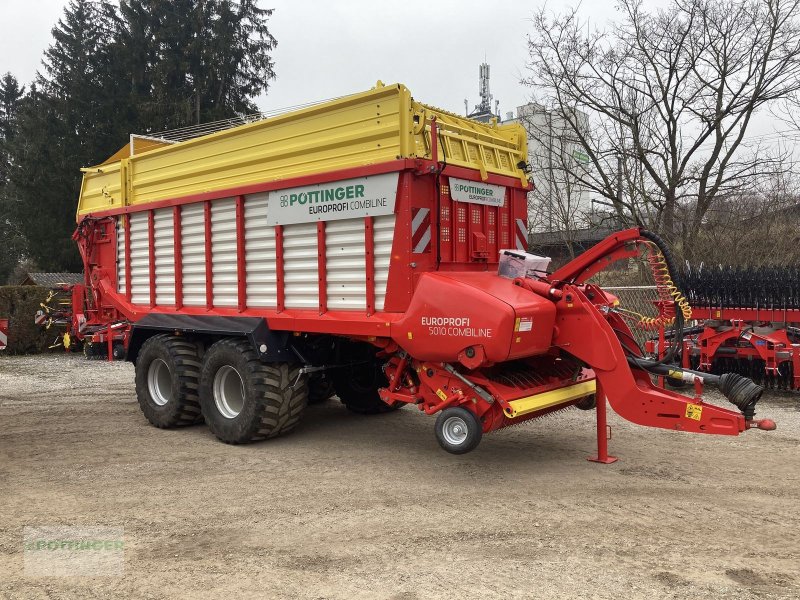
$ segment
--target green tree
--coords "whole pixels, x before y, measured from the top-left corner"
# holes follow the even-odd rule
[[[76,249],[70,238],[75,225],[75,203],[80,183],[80,167],[95,164],[116,150],[121,144],[115,126],[117,120],[115,108],[109,100],[109,90],[115,87],[107,69],[110,41],[108,33],[113,30],[113,11],[108,1],[71,0],[53,31],[53,42],[44,54],[43,69],[36,77],[36,86],[21,105],[17,121],[17,133],[10,147],[14,164],[10,183],[20,226],[27,241],[29,255],[45,270],[80,270],[81,263]]]
[[[259,8],[254,0],[172,0],[122,0],[120,8],[123,23],[119,42],[125,48],[121,54],[128,57],[132,85],[146,130],[151,131],[222,119],[256,111],[252,98],[267,90],[269,82],[275,75],[271,53],[277,42],[269,31],[268,20],[274,11]]]
[[[10,73],[6,73],[0,80],[0,249],[0,284],[5,283],[24,253],[25,241],[14,208],[13,200],[9,192],[9,184],[11,165],[10,147],[15,136],[17,116],[24,93],[24,87],[20,86],[16,78]]]
[[[24,87],[20,86],[16,78],[9,71],[0,80],[0,186],[8,182],[8,173],[10,166],[10,158],[8,152],[8,146],[14,137],[15,123],[21,99],[24,95]]]
[[[255,0],[128,0],[70,0],[52,33],[53,41],[44,54],[43,67],[27,95],[20,100],[7,153],[10,167],[4,196],[12,207],[20,238],[27,241],[28,257],[45,270],[80,270],[81,262],[71,237],[75,224],[75,207],[81,180],[80,168],[99,164],[126,143],[130,133],[147,133],[203,121],[223,119],[256,110],[251,98],[266,90],[275,72],[270,54],[276,43],[266,25],[272,11],[258,8]]]

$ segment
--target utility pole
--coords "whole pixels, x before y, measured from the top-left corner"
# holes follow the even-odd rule
[[[545,107],[548,124],[548,149],[547,147],[548,156],[548,231],[553,232],[553,210],[554,204],[553,200],[554,190],[553,155],[553,134],[552,111],[548,110]]]

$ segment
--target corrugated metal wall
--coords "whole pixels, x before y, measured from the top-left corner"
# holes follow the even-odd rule
[[[268,192],[248,196],[244,206],[245,222],[245,235],[247,299],[247,305],[253,307],[268,307],[275,308],[277,304],[275,227],[267,225]]]
[[[383,216],[376,217],[373,221],[374,249],[375,283],[375,309],[380,311],[384,308],[390,264],[396,217],[392,214]]]
[[[329,310],[366,310],[365,266],[365,226],[362,218],[326,222],[327,305]],[[244,203],[246,281],[247,307],[277,308],[277,282],[275,228],[267,224],[268,193],[247,196]],[[319,307],[318,250],[316,222],[283,226],[285,308],[315,309]],[[211,245],[213,306],[234,307],[238,305],[238,276],[236,230],[236,199],[228,198],[211,202]],[[183,303],[187,306],[206,306],[206,290],[204,202],[181,205],[181,256],[183,271]],[[175,305],[174,234],[173,208],[162,208],[154,210],[154,235],[156,290],[156,305]],[[150,304],[148,212],[131,213],[131,263],[132,303]],[[373,218],[375,274],[375,310],[382,310],[384,306],[396,217],[388,215]],[[124,229],[118,220],[117,238],[118,292],[126,294]]]
[[[125,232],[123,224],[123,218],[118,218],[116,222],[117,250],[117,290],[122,296],[127,294],[125,251]]]
[[[150,296],[149,273],[149,251],[148,216],[146,212],[129,214],[130,224],[130,233],[131,239],[130,243],[131,279],[131,300],[133,304],[149,304]]]
[[[237,307],[238,291],[237,281],[236,220],[236,199],[230,199],[218,200],[211,203],[212,259],[212,267],[213,305],[221,307]]]
[[[175,280],[174,257],[174,233],[173,212],[171,208],[162,208],[154,211],[154,238],[155,260],[156,304],[163,305],[175,304]]]
[[[181,209],[181,224],[183,303],[188,306],[206,306],[206,286],[204,208],[203,203],[183,205]]]
[[[326,239],[327,305],[330,310],[355,309],[366,310],[365,279],[365,231],[363,219],[348,219],[344,220],[326,222]]]
[[[283,240],[284,250],[284,274],[285,304],[286,308],[319,308],[319,290],[317,244],[317,230],[316,223],[302,223],[284,226]]]

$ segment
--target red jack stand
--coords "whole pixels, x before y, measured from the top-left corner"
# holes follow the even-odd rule
[[[605,464],[610,464],[618,461],[617,457],[608,455],[608,441],[609,435],[607,421],[607,402],[601,386],[598,381],[596,391],[597,436],[597,444],[598,448],[597,455],[588,457],[587,460],[594,462]]]

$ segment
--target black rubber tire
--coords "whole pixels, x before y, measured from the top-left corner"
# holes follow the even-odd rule
[[[300,374],[301,365],[285,363],[262,363],[248,341],[237,338],[227,338],[213,344],[204,355],[200,380],[200,402],[206,422],[214,435],[224,443],[235,444],[255,442],[287,433],[296,427],[308,402],[308,390],[307,377]],[[215,376],[222,366],[232,366],[243,380],[244,402],[239,414],[229,419],[221,413],[215,402],[213,385]]]
[[[586,411],[595,409],[597,404],[596,394],[592,394],[582,398],[575,403],[576,407],[581,410],[586,410]]]
[[[481,440],[482,436],[482,425],[474,413],[466,409],[459,407],[450,407],[441,411],[436,420],[435,425],[435,430],[436,438],[439,444],[443,449],[452,454],[463,454],[471,451],[477,447]],[[446,439],[444,430],[451,418],[459,419],[465,427],[466,425],[467,434],[464,440],[460,443],[456,444]]]
[[[315,373],[310,375],[308,382],[309,391],[308,404],[313,405],[322,403],[334,397],[336,394],[332,380],[323,374]]]
[[[159,334],[148,339],[141,348],[136,361],[135,370],[136,393],[140,408],[149,422],[158,428],[170,428],[191,425],[202,420],[198,395],[201,362],[195,344],[180,337],[167,334]],[[158,405],[151,397],[147,380],[149,367],[156,358],[165,362],[172,376],[171,397],[164,405]]]
[[[333,383],[337,395],[349,411],[359,414],[370,415],[391,412],[403,406],[403,402],[392,406],[387,404],[379,397],[378,389],[388,386],[388,381],[381,368],[381,363],[375,355],[377,351],[372,345],[354,343],[347,346],[349,353],[347,358],[353,361],[352,365],[329,370],[329,375]]]
[[[114,342],[112,349],[112,355],[114,360],[124,360],[126,354],[126,350],[123,343],[119,342]]]

